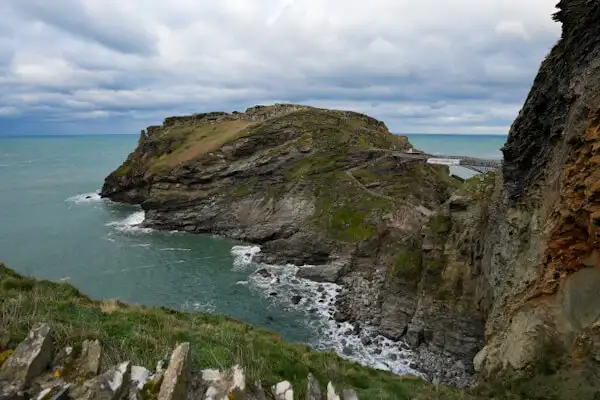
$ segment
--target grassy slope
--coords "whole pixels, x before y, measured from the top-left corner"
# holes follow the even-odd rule
[[[0,327],[8,331],[13,345],[23,339],[30,328],[37,322],[46,321],[52,325],[57,346],[74,345],[87,338],[97,338],[102,342],[104,350],[104,368],[126,359],[149,368],[170,352],[177,342],[189,341],[192,345],[193,369],[213,368],[226,368],[238,362],[247,368],[249,383],[260,378],[265,386],[286,379],[294,383],[296,391],[302,399],[307,375],[311,371],[324,385],[329,379],[341,387],[354,387],[363,399],[400,399],[423,398],[458,399],[467,398],[454,390],[442,388],[438,392],[431,386],[414,378],[402,378],[380,371],[370,369],[342,359],[332,353],[314,352],[304,345],[286,343],[273,333],[238,322],[223,316],[199,313],[189,314],[166,309],[131,306],[119,303],[94,301],[81,294],[72,286],[22,277],[0,263]]]

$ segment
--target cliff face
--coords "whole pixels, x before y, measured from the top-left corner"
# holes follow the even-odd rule
[[[563,36],[543,63],[524,106],[512,127],[505,148],[503,174],[499,176],[493,202],[486,216],[489,221],[477,255],[476,271],[479,276],[478,301],[486,319],[486,345],[475,359],[475,365],[486,377],[499,370],[523,372],[540,360],[549,357],[562,360],[567,367],[593,375],[599,370],[600,352],[600,186],[600,2],[584,0],[564,0],[559,3],[560,10],[554,17],[563,24]]]
[[[460,183],[449,177],[447,167],[430,165],[402,153],[410,147],[406,137],[392,135],[382,122],[358,113],[289,105],[252,108],[243,113],[214,113],[166,119],[162,126],[149,128],[141,136],[139,146],[121,167],[107,178],[101,194],[114,200],[140,204],[146,212],[146,224],[161,229],[217,234],[261,245],[260,262],[311,264],[319,267],[301,269],[299,274],[310,279],[337,281],[345,286],[338,305],[337,320],[354,322],[357,329],[365,325],[374,326],[382,335],[395,339],[405,338],[424,351],[421,366],[431,373],[451,369],[453,374],[440,376],[443,382],[468,383],[470,361],[483,343],[483,324],[473,302],[474,285],[464,263],[453,256],[446,256],[444,248],[452,220],[449,209],[449,199]]]
[[[404,174],[400,163],[395,163],[391,152],[406,149],[409,145],[406,138],[392,135],[382,122],[357,113],[326,110],[290,105],[251,108],[244,113],[214,113],[183,117],[167,118],[161,127],[151,127],[141,135],[139,146],[123,165],[107,178],[101,194],[117,201],[141,204],[146,213],[146,224],[162,229],[174,229],[197,233],[211,233],[260,244],[271,261],[322,264],[347,255],[356,242],[363,240],[378,230],[382,217],[393,211],[396,201],[410,200],[411,196],[423,196],[425,202],[434,203],[447,194],[438,192],[438,184],[433,177],[425,187],[401,193],[376,193],[360,182],[362,172],[372,163],[387,160],[386,174]],[[434,168],[420,165],[411,170],[411,179],[426,178]]]

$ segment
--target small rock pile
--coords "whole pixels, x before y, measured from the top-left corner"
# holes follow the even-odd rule
[[[208,369],[195,372],[190,370],[191,359],[189,343],[178,344],[167,362],[161,360],[153,372],[125,361],[104,372],[100,371],[102,351],[99,341],[86,340],[77,349],[67,347],[55,353],[50,325],[40,324],[31,330],[26,339],[21,342],[16,349],[0,352],[6,359],[0,367],[0,400],[139,400],[149,399],[168,400],[200,399],[205,400],[263,400],[270,398],[277,400],[294,400],[294,391],[291,382],[283,381],[270,388],[270,393],[266,393],[259,382],[247,386],[243,368],[237,365],[226,371]],[[340,395],[330,381],[326,393],[322,394],[319,382],[309,373],[306,400],[356,400],[358,395],[352,390],[344,390]]]

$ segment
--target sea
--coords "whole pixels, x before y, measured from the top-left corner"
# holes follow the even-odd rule
[[[296,267],[283,265],[255,265],[251,259],[261,248],[214,236],[152,230],[142,227],[145,215],[138,207],[118,204],[99,198],[98,192],[106,175],[119,166],[137,144],[138,135],[108,135],[0,137],[0,261],[22,274],[59,282],[68,282],[94,299],[116,299],[135,304],[164,306],[183,311],[220,313],[273,331],[288,341],[306,343],[318,350],[333,350],[348,359],[399,374],[420,374],[409,367],[412,353],[398,344],[379,336],[366,347],[361,340],[364,335],[376,335],[367,327],[357,335],[350,324],[334,322],[335,301],[340,288],[334,284],[312,282],[294,277]],[[502,136],[446,135],[408,135],[415,147],[434,154],[451,154],[501,159],[500,149],[506,138]],[[257,272],[261,267],[272,272],[271,278]],[[303,299],[297,305],[292,300],[296,294]]]

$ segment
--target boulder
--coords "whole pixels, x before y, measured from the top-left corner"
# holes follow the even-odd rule
[[[337,393],[334,386],[330,381],[327,386],[327,400],[341,400],[339,395]]]
[[[299,268],[296,274],[297,277],[306,279],[318,282],[329,282],[334,283],[338,278],[344,266],[344,263],[332,263],[330,264],[314,266],[304,266]]]
[[[75,367],[77,372],[76,373],[78,377],[90,377],[95,376],[99,373],[102,353],[102,349],[99,340],[90,341],[92,340],[86,340],[82,343],[81,352],[78,358],[77,358]]]
[[[315,377],[311,374],[309,372],[308,379],[308,383],[307,387],[306,400],[321,400],[322,398],[321,389],[319,383]]]
[[[144,367],[138,366],[132,366],[131,371],[131,381],[137,389],[142,389],[151,376],[151,372]]]
[[[350,389],[344,389],[342,393],[342,399],[345,400],[359,400],[355,391]]]
[[[103,374],[95,378],[83,382],[74,387],[69,394],[71,398],[79,400],[119,400],[123,398],[129,393],[130,385],[129,385],[131,373],[131,363],[127,361],[120,364],[110,369]]]
[[[264,390],[260,381],[256,381],[250,391],[246,396],[246,400],[266,400],[266,396]]]
[[[205,395],[205,400],[220,400],[224,398],[243,399],[246,387],[245,382],[245,374],[243,369],[238,364],[232,368],[225,371],[213,370],[211,369],[202,371],[202,378],[207,388]]]
[[[181,343],[173,352],[169,364],[165,373],[158,397],[159,400],[183,400],[186,398],[187,386],[189,380],[190,348],[189,343]]]
[[[293,390],[292,385],[289,381],[282,381],[272,387],[271,390],[275,400],[294,400]]]
[[[50,326],[47,324],[40,324],[30,331],[26,339],[21,342],[16,349],[0,368],[0,387],[7,388],[12,387],[8,390],[13,390],[20,391],[30,384],[32,380],[44,372],[49,365],[52,359],[52,352],[53,346]]]

